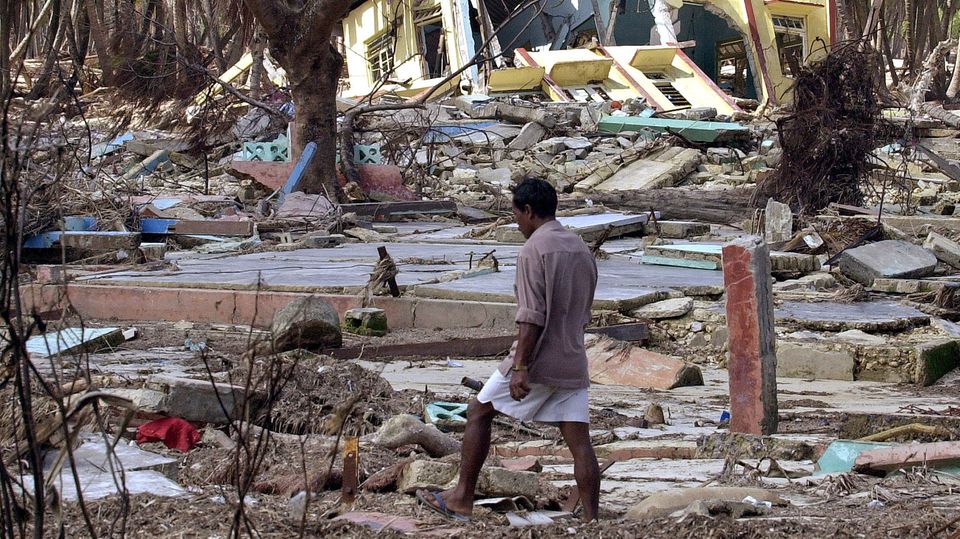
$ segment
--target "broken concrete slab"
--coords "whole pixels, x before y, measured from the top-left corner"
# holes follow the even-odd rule
[[[631,316],[637,318],[658,320],[659,319],[677,318],[685,315],[692,310],[694,302],[693,298],[684,297],[682,298],[673,298],[649,304],[629,312]]]
[[[83,435],[83,444],[73,450],[72,456],[83,497],[87,501],[98,500],[118,493],[118,488],[122,484],[124,491],[130,495],[143,494],[164,497],[178,496],[187,494],[186,490],[162,473],[164,467],[176,464],[176,460],[162,455],[141,450],[134,445],[123,443],[116,444],[108,451],[105,441],[92,433]],[[68,459],[59,475],[52,479],[52,483],[64,501],[76,502],[79,497],[76,487],[76,481]],[[123,483],[110,471],[121,466],[123,470]],[[46,472],[51,472],[52,458],[45,463]],[[32,477],[22,477],[28,484]]]
[[[642,232],[649,217],[645,215],[630,215],[619,213],[604,213],[593,215],[582,215],[566,217],[560,217],[556,220],[567,229],[577,234],[586,241],[591,241],[603,234],[606,229],[610,229],[609,239],[629,234]],[[496,241],[507,243],[523,243],[525,239],[516,224],[510,224],[498,228],[496,232]]]
[[[894,447],[874,449],[862,451],[855,460],[854,471],[884,475],[888,472],[919,466],[930,468],[938,468],[960,464],[960,442],[952,441],[899,445]]]
[[[855,441],[853,440],[834,440],[827,448],[817,461],[817,470],[815,475],[821,475],[833,473],[846,473],[851,471],[856,460],[862,452],[870,450],[891,447],[889,443]]]
[[[277,210],[276,217],[279,219],[285,219],[315,221],[328,217],[334,211],[334,207],[324,195],[306,194],[300,191],[296,191],[288,194],[284,197],[282,202]]]
[[[138,177],[147,175],[153,172],[163,163],[169,160],[169,152],[166,150],[156,150],[142,161],[134,166],[127,172],[123,176],[124,179],[133,179]]]
[[[711,230],[711,226],[706,223],[702,223],[691,221],[681,221],[661,220],[656,222],[656,228],[659,232],[659,237],[670,239],[682,239],[709,234]]]
[[[606,116],[599,121],[599,130],[610,133],[618,133],[626,131],[638,131],[651,130],[659,132],[678,132],[688,140],[698,142],[711,142],[748,138],[751,132],[749,128],[736,123],[726,122],[714,122],[694,120],[678,120],[663,118],[649,118],[638,116]]]
[[[687,148],[670,147],[655,154],[632,163],[616,172],[611,176],[597,185],[578,184],[577,189],[583,189],[589,187],[602,192],[646,190],[672,186],[696,170],[701,163],[702,156],[699,150]]]
[[[510,150],[525,150],[540,142],[543,137],[546,133],[544,126],[538,122],[529,122],[522,127],[520,132],[514,140],[509,143],[507,147]]]
[[[928,250],[905,241],[895,240],[885,240],[844,251],[840,259],[839,266],[844,275],[862,284],[870,286],[876,278],[920,278],[932,274],[937,264],[937,257]]]
[[[949,339],[940,339],[923,343],[916,347],[915,380],[919,385],[928,386],[934,383],[949,372],[960,366],[960,341]]]
[[[669,439],[657,440],[624,440],[595,446],[595,452],[599,459],[614,459],[620,461],[636,459],[694,459],[697,452],[697,442],[689,440]],[[509,442],[493,446],[491,450],[492,454],[502,458],[551,457],[566,459],[573,459],[568,447],[562,444],[558,444],[551,440],[535,440],[526,442]]]
[[[477,176],[477,180],[481,182],[505,188],[509,188],[513,185],[512,176],[512,169],[505,167],[499,168],[487,168],[479,170]]]
[[[219,382],[215,387],[210,381],[166,375],[152,375],[146,381],[144,394],[134,402],[146,412],[161,414],[172,417],[177,417],[193,422],[204,422],[216,424],[224,424],[241,416],[244,403],[244,388]]]
[[[887,293],[896,294],[938,293],[949,288],[956,288],[960,287],[960,283],[942,280],[928,279],[897,279],[875,278],[870,290]]]
[[[642,288],[633,283],[643,282],[642,277],[637,277],[639,265],[617,260],[602,260],[598,262],[599,283],[594,298],[594,308],[609,309],[625,312],[649,303],[666,299],[671,292],[665,288]],[[475,301],[512,303],[516,302],[513,288],[516,277],[516,267],[503,267],[499,272],[444,283],[417,285],[414,290],[414,294],[421,297]]]
[[[698,448],[694,459],[724,459],[733,453],[744,459],[775,459],[779,461],[796,461],[813,460],[818,452],[822,439],[815,436],[795,434],[756,435],[719,430],[716,430],[698,438],[697,443]]]
[[[703,385],[703,378],[699,368],[680,359],[664,355],[635,346],[629,342],[619,341],[604,336],[586,335],[585,342],[590,379],[594,383],[602,384],[623,385],[667,390],[684,386]]]
[[[824,291],[832,288],[836,286],[836,280],[833,275],[825,272],[815,272],[795,279],[791,279],[774,283],[773,288],[774,292],[809,291]]]
[[[955,268],[960,268],[960,244],[947,237],[931,231],[924,242],[923,247],[933,253],[937,259]]]
[[[550,130],[556,125],[556,118],[548,112],[540,108],[522,107],[500,102],[492,102],[481,104],[470,103],[459,99],[455,101],[458,108],[472,118],[477,119],[491,118],[498,119],[504,119],[508,121],[523,124],[531,122],[537,122]]]
[[[780,340],[777,344],[777,361],[776,370],[778,378],[826,379],[841,380],[854,380],[855,360],[851,354],[844,350],[834,350],[821,348],[812,343],[803,343],[787,342]]]
[[[894,332],[929,324],[931,317],[916,309],[888,301],[876,301],[856,303],[822,302],[811,303],[795,301],[784,301],[775,308],[775,318],[778,324],[795,326],[804,329],[816,331],[842,331],[854,329],[870,332]],[[706,309],[694,311],[705,321],[709,320],[722,321],[724,317],[723,305],[715,305]]]
[[[689,243],[672,245],[652,245],[645,248],[642,260],[643,264],[652,264],[712,270],[720,270],[722,262],[722,245],[706,243]],[[816,271],[820,269],[820,262],[815,256],[795,253],[787,253],[774,251],[769,253],[772,273],[807,273]]]
[[[851,329],[859,329],[865,331],[878,331],[891,332],[928,324],[931,317],[915,309],[889,301],[870,301],[872,302],[850,303],[818,302],[819,303],[784,302],[777,307],[775,316],[779,323],[792,323],[806,329],[828,331],[841,331]]]
[[[780,203],[770,198],[767,203],[764,215],[764,238],[767,243],[777,243],[789,241],[793,236],[793,215],[789,205]]]
[[[105,328],[69,328],[31,337],[27,341],[26,345],[27,351],[31,358],[35,359],[74,354],[82,352],[95,352],[102,349],[112,348],[124,342],[126,339],[122,328],[109,327]]]
[[[775,505],[785,505],[789,503],[772,491],[758,488],[736,487],[703,487],[699,488],[688,488],[663,492],[652,495],[630,509],[624,517],[628,520],[641,520],[659,518],[668,516],[676,511],[683,510],[694,502],[718,500],[730,502],[742,502],[745,498],[750,497],[762,502],[769,502]]]
[[[445,489],[455,485],[459,472],[459,466],[455,464],[428,460],[417,460],[406,465],[401,473],[397,486],[398,492],[413,494],[419,489]],[[484,467],[481,471],[477,486],[478,493],[489,496],[523,496],[534,499],[539,489],[538,474],[533,472],[516,471],[495,467]]]

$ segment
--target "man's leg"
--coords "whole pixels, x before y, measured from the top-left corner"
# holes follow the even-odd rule
[[[452,489],[445,491],[440,494],[449,510],[459,514],[468,516],[472,514],[474,496],[480,471],[489,451],[491,435],[492,421],[497,413],[491,403],[481,403],[474,398],[469,403],[467,412],[468,420],[463,439],[458,484]]]
[[[590,439],[588,423],[574,422],[560,422],[559,427],[566,443],[571,452],[574,459],[574,474],[583,508],[582,519],[587,522],[598,518],[598,512],[600,481],[599,465]]]

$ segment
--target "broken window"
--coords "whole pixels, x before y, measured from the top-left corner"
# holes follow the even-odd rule
[[[644,72],[644,76],[651,81],[654,85],[666,98],[674,107],[689,107],[691,104],[675,86],[672,78],[666,72],[660,71]]]
[[[780,58],[781,68],[784,74],[788,76],[795,76],[806,55],[806,32],[803,18],[780,16],[774,16],[772,19]]]
[[[717,64],[716,69],[718,86],[725,91],[736,96],[746,96],[746,85],[748,64],[745,45],[743,39],[717,42],[716,47]]]
[[[371,78],[374,83],[382,79],[390,74],[394,67],[394,42],[392,32],[385,32],[369,40],[366,44],[367,58],[369,66]]]
[[[446,75],[449,70],[446,46],[445,32],[442,24],[441,5],[437,2],[429,0],[422,0],[413,6],[413,18],[417,32],[418,46],[422,61],[423,73],[428,78],[438,78]]]
[[[612,98],[602,86],[596,85],[582,87],[566,88],[564,90],[567,96],[578,102],[586,102],[591,101],[601,103],[612,101]]]

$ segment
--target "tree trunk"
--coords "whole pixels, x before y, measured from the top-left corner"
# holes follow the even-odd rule
[[[83,0],[85,6],[90,27],[90,32],[93,40],[101,71],[101,85],[108,86],[114,82],[113,59],[109,51],[108,42],[108,36],[105,28],[102,10],[98,11],[97,0]]]
[[[335,25],[346,13],[350,4],[350,0],[321,0],[309,3],[308,9],[294,6],[284,0],[246,0],[245,4],[254,15],[269,41],[271,54],[287,72],[296,112],[292,138],[293,157],[298,157],[307,143],[316,142],[317,152],[301,184],[305,193],[324,194],[332,201],[339,202],[344,200],[335,171],[335,162],[337,123],[336,96],[344,57],[332,46],[331,39]]]
[[[248,83],[250,96],[256,99],[260,99],[262,92],[262,82],[264,71],[264,65],[263,67],[265,45],[263,37],[259,30],[255,30],[253,41],[251,47],[252,63]]]
[[[188,21],[185,0],[174,0],[173,10],[174,28],[174,38],[176,45],[176,55],[182,64],[175,70],[178,74],[178,83],[184,85],[188,82],[190,75],[189,70],[183,68],[183,65],[188,65],[193,64],[193,59],[191,54],[189,53],[190,45],[188,33]]]
[[[12,89],[12,83],[10,71],[10,46],[12,30],[11,26],[13,22],[14,2],[8,0],[0,2],[0,100],[6,100],[8,95]]]
[[[224,73],[229,68],[223,53],[223,42],[218,27],[218,22],[216,17],[210,0],[202,0],[202,4],[208,27],[210,41],[210,45],[213,49],[216,62],[220,73]]]
[[[45,57],[43,66],[33,87],[27,96],[28,100],[36,99],[47,94],[47,90],[54,71],[54,64],[58,59],[60,50],[63,44],[63,39],[69,19],[66,15],[68,10],[61,11],[61,0],[53,0],[50,31],[45,46]]]
[[[960,45],[957,46],[955,63],[950,83],[946,93],[947,97],[954,99],[960,91]]]
[[[336,174],[335,160],[336,152],[336,121],[337,117],[336,98],[343,58],[330,44],[318,50],[315,58],[301,58],[297,64],[285,67],[290,76],[291,90],[296,112],[292,135],[295,155],[299,155],[308,142],[317,142],[317,151],[301,184],[303,192],[324,194],[332,201],[340,201],[344,199]]]

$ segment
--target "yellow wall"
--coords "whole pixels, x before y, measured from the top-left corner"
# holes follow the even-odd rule
[[[765,101],[781,102],[791,100],[788,90],[793,81],[782,73],[771,16],[778,15],[804,18],[809,59],[816,60],[825,54],[824,44],[829,44],[828,8],[826,0],[797,0],[766,2],[762,0],[748,0],[754,10],[760,42],[769,44],[758,51],[754,44],[744,0],[692,0],[697,3],[709,4],[712,10],[718,10],[746,37],[752,57],[751,66]],[[401,9],[404,23],[400,29],[396,50],[393,80],[410,81],[408,86],[390,85],[383,88],[407,97],[433,85],[439,79],[424,79],[421,59],[417,52],[417,41],[411,9],[411,0],[398,0],[392,3],[385,0],[370,0],[350,13],[343,21],[350,87],[342,96],[355,97],[366,95],[371,89],[370,71],[367,61],[366,41],[387,30],[392,19],[391,9]],[[468,60],[455,32],[457,11],[454,7],[455,0],[438,0],[441,5],[442,20],[446,36],[446,49],[451,70],[455,70]],[[763,54],[766,74],[765,80],[758,54]]]
[[[610,58],[586,49],[578,49],[558,51],[529,52],[529,56],[558,84],[566,89],[594,85],[596,80],[613,100],[623,100],[648,95],[653,100],[647,105],[660,110],[676,109],[651,80],[644,75],[643,71],[663,71],[671,77],[674,87],[695,107],[715,107],[720,114],[731,115],[736,109],[725,100],[723,95],[702,72],[694,70],[693,62],[685,62],[674,47],[666,46],[647,47],[622,46],[606,48]],[[542,88],[552,99],[559,100],[565,99],[544,82]],[[630,77],[625,76],[614,65],[615,61]],[[519,56],[518,64],[527,64]]]
[[[821,58],[825,55],[824,43],[829,47],[830,39],[828,19],[828,8],[825,0],[802,0],[778,1],[767,3],[763,0],[748,0],[753,9],[760,41],[770,45],[757,52],[749,25],[749,20],[744,0],[708,0],[700,3],[709,4],[723,12],[729,22],[736,25],[738,30],[745,36],[753,56],[751,64],[754,75],[759,81],[764,101],[771,100],[778,103],[790,100],[789,89],[793,80],[784,74],[781,68],[772,21],[774,15],[801,17],[805,19],[806,38],[808,58],[814,60]],[[762,74],[758,52],[764,56],[768,81],[761,80]],[[770,87],[774,94],[770,96]]]
[[[343,93],[343,97],[361,97],[369,92],[376,81],[371,80],[370,68],[367,59],[367,41],[389,30],[396,9],[402,16],[402,24],[398,31],[394,58],[394,70],[390,80],[411,82],[408,86],[388,85],[381,87],[385,91],[393,91],[408,96],[430,87],[441,79],[425,79],[422,64],[422,59],[419,53],[410,0],[389,2],[385,0],[370,0],[348,14],[342,21],[350,87]],[[452,0],[438,0],[441,5],[441,14],[445,37],[448,60],[451,70],[457,70],[468,58],[464,58],[455,33],[454,12]]]

